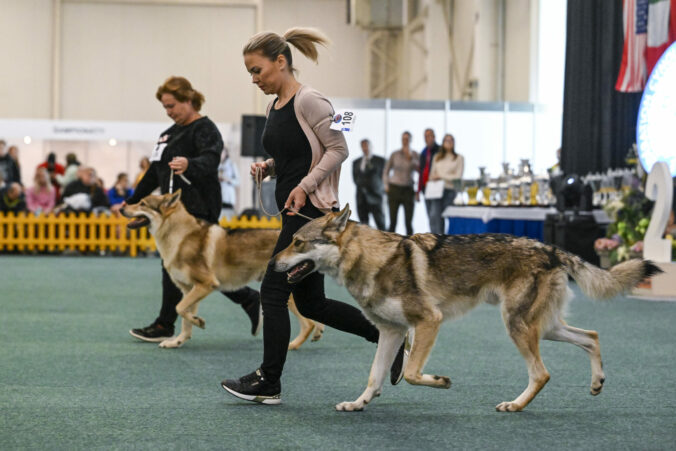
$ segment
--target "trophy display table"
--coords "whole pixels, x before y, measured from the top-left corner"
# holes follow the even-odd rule
[[[544,222],[547,215],[557,213],[556,209],[552,207],[525,207],[515,206],[511,207],[489,206],[450,206],[444,210],[443,215],[447,220],[447,234],[498,233],[506,233],[518,236],[524,236],[542,241],[544,236]]]

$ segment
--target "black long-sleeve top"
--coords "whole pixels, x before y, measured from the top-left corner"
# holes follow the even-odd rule
[[[174,157],[184,157],[188,159],[188,168],[182,175],[186,177],[191,184],[187,184],[180,176],[174,174],[173,181],[173,191],[182,190],[181,199],[188,212],[199,218],[215,223],[217,223],[221,208],[221,194],[218,176],[218,167],[223,146],[223,141],[221,135],[216,126],[208,117],[204,116],[185,126],[175,125],[163,132],[157,144],[166,144],[159,161],[153,161],[143,177],[139,182],[135,191],[126,201],[129,205],[136,203],[159,187],[162,194],[169,192],[169,183],[171,170],[168,164]]]

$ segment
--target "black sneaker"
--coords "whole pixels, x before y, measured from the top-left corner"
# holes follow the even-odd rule
[[[391,367],[390,378],[391,385],[397,385],[402,380],[409,357],[412,344],[413,334],[407,333]]]
[[[255,371],[238,379],[227,379],[221,382],[221,386],[229,393],[241,399],[264,404],[275,405],[281,403],[281,385],[279,381],[272,383],[268,382],[260,368]]]
[[[130,330],[129,333],[134,337],[147,342],[160,342],[172,337],[173,337],[174,333],[174,327],[169,328],[165,327],[158,323],[154,323],[144,328]]]

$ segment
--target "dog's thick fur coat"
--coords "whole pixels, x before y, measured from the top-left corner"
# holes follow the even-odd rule
[[[495,407],[499,411],[521,411],[549,381],[550,376],[540,357],[539,342],[541,338],[572,343],[584,349],[591,359],[591,395],[601,393],[605,377],[602,367],[598,333],[568,326],[563,317],[564,307],[571,294],[568,285],[568,274],[575,279],[584,293],[593,298],[610,298],[630,289],[643,279],[661,271],[650,262],[637,259],[622,263],[606,271],[585,262],[577,256],[531,239],[495,234],[449,236],[428,234],[418,234],[407,237],[379,231],[349,220],[350,209],[346,207],[340,212],[327,214],[308,223],[297,232],[291,245],[275,256],[275,270],[288,272],[289,282],[296,282],[316,270],[331,276],[345,286],[381,333],[366,389],[357,400],[338,404],[335,409],[349,411],[360,410],[381,392],[385,376],[408,329],[414,328],[415,338],[404,376],[408,383],[448,389],[452,383],[448,377],[424,374],[423,370],[443,321],[459,317],[482,302],[499,304],[507,332],[526,361],[529,377],[528,387],[514,400],[500,403]]]
[[[149,195],[136,204],[125,206],[120,212],[126,217],[135,219],[128,224],[132,228],[148,226],[154,237],[165,268],[172,280],[184,295],[175,310],[182,318],[181,333],[176,336],[161,342],[159,346],[165,348],[178,348],[192,336],[192,325],[205,328],[205,321],[196,314],[199,302],[214,290],[233,291],[243,287],[252,281],[262,279],[281,231],[270,229],[225,229],[216,224],[200,220],[189,214],[180,200],[181,189],[172,194]],[[291,350],[299,347],[315,328],[314,341],[320,337],[324,327],[301,316],[290,298],[290,309],[298,317],[302,331],[290,345]]]

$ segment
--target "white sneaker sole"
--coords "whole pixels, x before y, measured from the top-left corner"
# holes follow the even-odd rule
[[[226,390],[227,392],[240,399],[267,405],[276,405],[281,404],[281,395],[271,396],[260,396],[248,395],[237,392],[229,388],[221,383],[222,388]]]
[[[158,343],[168,339],[172,338],[172,336],[161,337],[153,338],[145,337],[141,335],[134,333],[132,329],[128,332],[134,337],[143,341],[148,342]]]

